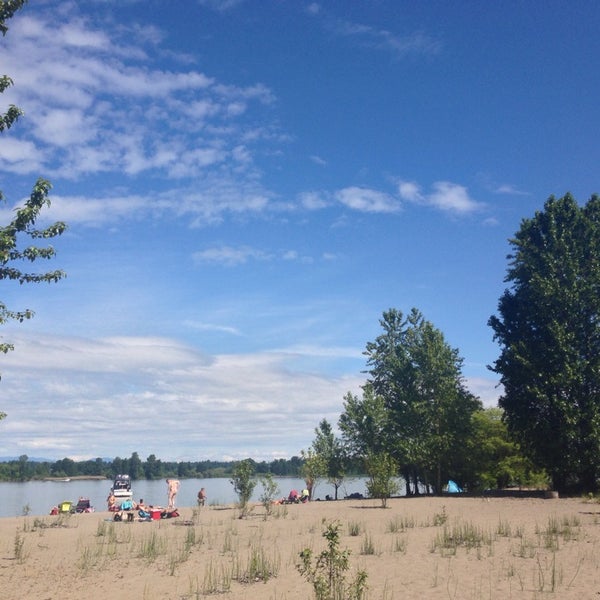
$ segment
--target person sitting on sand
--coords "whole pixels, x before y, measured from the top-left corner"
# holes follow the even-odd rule
[[[145,504],[143,499],[140,499],[136,506],[136,510],[138,511],[138,516],[142,519],[150,519],[151,515],[148,508]]]
[[[107,498],[108,510],[112,512],[116,510],[117,510],[116,502],[116,498],[112,492],[111,492]]]
[[[121,512],[125,512],[127,515],[127,520],[129,521],[133,521],[134,517],[134,504],[132,500],[130,499],[125,499],[121,504],[120,508]]]
[[[303,489],[299,498],[299,501],[303,503],[308,502],[310,498],[310,494],[308,489],[304,488],[306,489]]]
[[[202,487],[198,493],[197,498],[197,502],[199,506],[204,506],[207,498],[206,492],[204,487]]]

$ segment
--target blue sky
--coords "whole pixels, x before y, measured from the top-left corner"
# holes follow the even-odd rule
[[[510,236],[551,196],[572,192],[581,203],[598,191],[600,8],[595,2],[312,2],[269,0],[30,2],[11,22],[0,53],[0,70],[13,78],[15,86],[1,96],[3,108],[13,102],[25,110],[25,117],[0,139],[1,187],[8,201],[0,210],[4,224],[40,175],[53,181],[52,206],[45,218],[69,222],[68,232],[54,244],[59,254],[50,266],[69,274],[60,284],[20,287],[3,281],[1,298],[11,309],[34,308],[32,322],[4,325],[0,335],[17,349],[0,359],[0,399],[7,418],[0,423],[0,455],[88,458],[154,454],[168,460],[292,457],[311,444],[320,419],[337,422],[346,392],[358,393],[365,379],[363,350],[379,333],[383,310],[418,308],[462,354],[467,387],[491,407],[498,398],[497,378],[486,368],[499,354],[487,323],[503,290]]]

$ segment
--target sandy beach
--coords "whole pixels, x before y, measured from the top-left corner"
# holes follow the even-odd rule
[[[97,598],[186,600],[207,597],[256,600],[313,599],[313,587],[298,573],[299,553],[307,547],[318,553],[327,546],[322,534],[327,524],[339,522],[340,550],[351,550],[347,580],[351,581],[359,568],[367,572],[368,599],[377,600],[429,598],[470,600],[491,599],[536,599],[552,594],[559,599],[594,598],[600,594],[600,559],[598,552],[600,529],[600,504],[582,499],[484,498],[392,498],[384,510],[378,500],[354,500],[275,506],[270,517],[261,505],[255,506],[247,518],[241,519],[235,506],[207,506],[199,508],[179,508],[181,517],[150,522],[113,522],[109,512],[55,516],[6,518],[0,520],[0,588],[2,599],[61,600]]]

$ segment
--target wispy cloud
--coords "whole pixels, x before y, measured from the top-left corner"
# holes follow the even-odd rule
[[[258,249],[246,246],[235,247],[227,246],[219,246],[196,252],[193,255],[193,260],[199,264],[218,264],[230,267],[233,267],[244,264],[251,260],[260,261],[264,261],[271,260],[272,256]]]
[[[377,213],[393,213],[398,212],[401,208],[400,202],[394,197],[384,192],[362,187],[356,187],[352,186],[340,190],[335,193],[335,199],[346,207],[362,212]]]
[[[530,195],[529,193],[518,189],[518,188],[511,184],[500,184],[493,190],[497,194],[512,195],[523,196]]]
[[[242,335],[238,328],[230,326],[187,320],[184,323],[185,326],[200,331],[211,331],[229,334],[231,335],[240,336]]]
[[[0,168],[8,172],[19,173],[42,171],[51,176],[78,178],[85,175],[126,171],[130,176],[147,172],[160,173],[174,179],[191,179],[227,162],[229,167],[237,169],[237,178],[247,175],[254,178],[251,139],[262,139],[255,132],[270,128],[264,114],[257,116],[254,109],[273,103],[273,93],[262,84],[235,86],[195,70],[157,69],[148,58],[159,38],[158,34],[140,37],[133,34],[136,26],[100,29],[80,15],[65,19],[55,11],[40,11],[15,20],[12,35],[4,39],[11,62],[6,68],[18,74],[17,85],[7,90],[3,99],[23,107],[27,114],[15,134],[19,142],[11,135],[13,148],[0,152]],[[132,47],[129,39],[136,39],[140,46]],[[169,128],[161,126],[167,120]]]
[[[246,246],[233,247],[229,246],[218,246],[194,253],[193,258],[196,264],[206,264],[221,265],[229,267],[233,267],[246,264],[251,261],[257,261],[262,262],[276,260],[306,264],[311,264],[315,261],[313,257],[299,252],[293,249],[266,252],[262,250]]]
[[[321,192],[313,191],[308,191],[300,194],[299,197],[299,201],[302,207],[308,210],[317,210],[325,208],[331,205],[331,201],[328,197],[328,195]]]
[[[197,0],[199,4],[206,7],[219,12],[224,12],[230,10],[243,3],[245,0]]]
[[[441,41],[421,31],[415,31],[403,34],[365,24],[342,19],[324,11],[319,3],[312,3],[307,8],[307,13],[321,20],[324,26],[337,35],[356,39],[358,43],[366,47],[389,52],[396,58],[401,59],[411,54],[424,55],[434,55],[440,52],[442,45]]]
[[[116,454],[126,456],[135,451],[152,452],[164,459],[181,460],[196,456],[200,448],[205,458],[223,458],[223,440],[235,438],[237,444],[227,449],[231,458],[270,459],[274,451],[279,456],[293,456],[310,443],[315,424],[324,416],[332,421],[337,419],[344,394],[350,390],[357,394],[361,381],[356,377],[338,378],[296,371],[293,366],[299,352],[317,362],[325,355],[342,357],[357,354],[353,349],[296,348],[265,353],[206,355],[175,341],[164,338],[130,338],[94,339],[67,337],[27,336],[21,333],[14,338],[19,350],[3,358],[3,368],[11,371],[2,381],[4,406],[10,407],[8,418],[2,421],[0,454],[9,455],[32,448],[47,457],[82,456],[89,458],[107,455],[107,448],[117,448]],[[40,422],[54,435],[40,435]],[[127,428],[126,438],[115,422]],[[248,414],[252,416],[252,427],[248,427]],[[198,423],[210,423],[210,427],[201,427]]]
[[[320,166],[327,166],[328,163],[322,158],[318,156],[314,155],[312,155],[311,157],[310,155],[310,160],[314,163]]]
[[[339,20],[337,22],[336,31],[341,35],[358,38],[357,39],[366,46],[388,51],[398,58],[402,58],[409,54],[437,54],[441,48],[441,43],[430,36],[422,32],[415,32],[405,35],[401,35],[393,33],[388,30],[376,28],[366,25]]]

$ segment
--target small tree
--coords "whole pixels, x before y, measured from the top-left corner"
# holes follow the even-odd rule
[[[323,534],[327,541],[327,549],[321,552],[313,563],[313,551],[307,547],[300,554],[301,563],[297,567],[298,571],[313,585],[316,600],[360,600],[364,598],[366,593],[367,572],[360,570],[352,583],[347,584],[345,579],[346,573],[349,569],[349,560],[350,550],[339,550],[339,538],[340,522],[328,524]]]
[[[345,477],[347,461],[345,451],[340,439],[336,438],[331,425],[326,419],[322,419],[315,431],[316,437],[312,444],[312,451],[322,459],[328,483],[334,486],[334,495],[336,501],[338,498],[338,489],[342,484]]]
[[[394,459],[386,452],[369,454],[365,460],[365,467],[369,478],[366,484],[367,491],[370,497],[380,499],[382,504],[382,508],[386,508],[388,498],[398,493],[400,487],[396,477],[397,473],[397,465]]]
[[[230,481],[233,485],[239,500],[240,518],[246,516],[248,512],[248,503],[251,497],[257,482],[253,478],[255,471],[253,462],[248,458],[239,462],[234,466],[231,480]]]
[[[266,516],[268,516],[272,513],[273,502],[280,493],[279,487],[273,479],[272,473],[266,473],[260,480],[262,488],[262,492],[259,499],[266,512]]]
[[[301,455],[304,461],[300,471],[309,492],[310,499],[312,499],[319,479],[323,478],[326,473],[326,466],[323,457],[315,452],[312,448],[307,450],[302,450]]]

